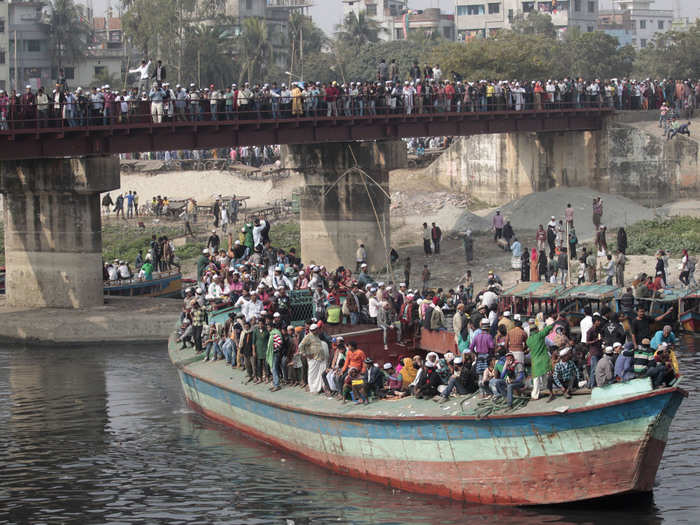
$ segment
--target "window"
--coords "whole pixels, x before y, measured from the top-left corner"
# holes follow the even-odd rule
[[[581,11],[581,0],[574,0],[574,11],[579,12]]]
[[[5,90],[6,88],[6,81],[4,80],[0,80],[0,89]],[[1,3],[2,0],[0,0]]]
[[[498,14],[500,11],[500,3],[489,3],[488,6],[488,13],[491,14]]]
[[[110,31],[109,34],[109,41],[112,42],[121,42],[121,31]]]
[[[485,14],[485,6],[482,4],[478,5],[457,6],[457,15],[461,16],[468,15],[481,15]]]
[[[5,21],[4,19],[0,19],[0,33],[4,33],[5,31]]]
[[[508,17],[509,23],[512,23],[514,18],[514,11],[513,9],[509,9],[508,12]]]
[[[595,3],[595,1],[589,0],[588,3],[588,12],[591,13],[595,12],[596,8]]]
[[[646,29],[646,20],[640,20],[639,23],[639,28],[642,29]]]
[[[107,73],[106,66],[94,66],[94,76],[97,77],[103,75]]]
[[[6,64],[6,52],[3,50],[1,50],[0,53],[0,65],[2,65]]]
[[[587,32],[589,33],[594,32],[594,27],[592,26],[587,26]]]
[[[366,9],[366,15],[369,16],[376,16],[377,14],[377,5],[375,4],[367,4]]]
[[[252,0],[246,0],[246,4],[245,7],[247,11],[251,11],[253,7],[252,4]]]
[[[522,9],[524,13],[528,13],[534,10],[535,8],[535,3],[533,2],[523,2],[522,5]]]
[[[446,26],[442,28],[443,30],[443,34],[444,38],[449,39],[447,40],[452,40],[452,29],[453,28]]]
[[[664,22],[663,20],[659,20],[658,23],[658,28],[659,30],[663,30],[664,28]]]
[[[41,41],[39,40],[27,40],[25,41],[26,51],[31,52],[40,52],[41,50]]]
[[[641,39],[640,42],[640,46],[641,48],[645,48],[647,44],[647,39]]]
[[[403,29],[402,29],[398,28],[400,29],[395,29],[395,39],[398,40],[402,40],[403,38]]]

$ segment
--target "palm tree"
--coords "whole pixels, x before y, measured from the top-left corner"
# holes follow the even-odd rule
[[[253,78],[260,78],[265,67],[271,60],[273,55],[273,51],[268,32],[267,26],[264,20],[259,18],[246,18],[243,22],[242,34],[239,39],[240,53],[242,65],[239,82],[243,82],[247,75],[248,82],[253,83]]]
[[[71,0],[53,0],[50,5],[51,9],[49,33],[49,47],[53,62],[57,67],[59,71],[65,63],[75,64],[85,59],[87,47],[90,40],[91,30],[83,14],[82,9]]]
[[[366,11],[360,11],[358,15],[353,12],[347,14],[342,25],[336,26],[338,40],[351,46],[361,46],[368,42],[375,43],[379,41],[379,35],[386,31],[373,19],[366,16]]]
[[[211,82],[218,86],[230,85],[234,78],[234,64],[232,59],[233,41],[227,25],[210,26],[201,24],[188,27],[185,39],[184,61],[183,69],[196,74],[198,85],[202,85],[202,81]]]

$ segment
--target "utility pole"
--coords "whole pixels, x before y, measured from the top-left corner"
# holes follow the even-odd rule
[[[570,248],[571,246],[569,242],[569,223],[566,219],[566,234],[565,245],[567,248],[567,266],[568,270],[567,273],[567,287],[571,287],[571,274],[572,270],[571,263],[571,252]]]

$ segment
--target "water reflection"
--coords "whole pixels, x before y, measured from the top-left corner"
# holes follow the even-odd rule
[[[694,429],[700,409],[697,394],[691,396],[681,409],[671,431],[672,435],[657,481],[654,503],[642,506],[636,501],[621,510],[588,505],[577,508],[517,509],[463,505],[447,500],[398,492],[367,482],[338,476],[249,439],[186,410],[177,375],[169,365],[164,348],[156,346],[37,350],[0,348],[0,470],[0,520],[18,523],[57,522],[64,523],[216,523],[345,523],[425,523],[572,524],[633,522],[643,524],[695,522],[700,510],[695,495],[700,485],[698,474],[698,441]],[[700,364],[691,340],[681,357],[688,390],[698,390],[696,377]]]

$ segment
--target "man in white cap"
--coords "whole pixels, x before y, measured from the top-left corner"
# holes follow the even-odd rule
[[[604,350],[604,354],[599,361],[595,369],[596,385],[598,387],[602,387],[613,382],[614,376],[614,362],[613,360],[614,350],[612,346],[606,346]]]
[[[326,387],[323,381],[323,375],[327,366],[329,354],[328,345],[318,337],[318,325],[314,323],[310,325],[309,332],[304,338],[299,345],[299,352],[307,358],[308,366],[308,384],[310,393],[319,393],[325,390]]]

